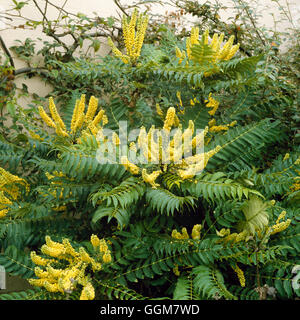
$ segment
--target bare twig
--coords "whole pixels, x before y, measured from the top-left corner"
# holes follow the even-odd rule
[[[121,11],[127,16],[128,16],[128,14],[122,6],[119,1],[120,0],[114,0],[114,2]]]
[[[46,68],[38,68],[28,67],[24,67],[26,68],[21,68],[15,71],[15,76],[22,74],[34,73],[38,73],[43,75],[46,76],[47,76],[47,73],[42,71],[42,70],[46,70]]]
[[[5,54],[8,56],[11,66],[15,69],[15,66],[14,61],[7,47],[6,46],[6,45],[1,35],[0,36],[0,44]]]

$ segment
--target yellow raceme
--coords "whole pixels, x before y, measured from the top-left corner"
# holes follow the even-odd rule
[[[163,173],[161,169],[167,162],[167,167],[163,171],[167,171],[169,167],[175,173],[182,179],[189,179],[200,173],[206,166],[211,157],[221,150],[220,145],[211,150],[206,152],[196,152],[204,143],[205,136],[208,132],[208,127],[200,133],[197,133],[194,137],[194,122],[190,119],[188,127],[183,131],[174,107],[170,107],[166,113],[162,130],[159,130],[152,126],[147,133],[145,128],[141,126],[136,146],[134,145],[136,151],[137,145],[140,149],[140,154],[148,163],[157,164],[159,168],[152,170],[149,174],[147,169],[130,162],[127,157],[123,156],[121,162],[125,168],[135,175],[141,174],[142,179],[154,189],[160,186],[155,180]],[[167,144],[163,143],[163,135],[170,138]],[[175,127],[175,131],[174,135],[170,135],[171,130]],[[187,154],[193,154],[188,157],[182,157]]]
[[[245,287],[245,279],[244,272],[240,269],[238,265],[237,264],[233,267],[232,267],[233,269],[236,273],[241,286],[241,287]]]
[[[37,266],[34,270],[36,278],[29,279],[29,283],[34,286],[41,287],[52,293],[58,292],[62,294],[69,293],[81,286],[81,291],[80,300],[93,300],[95,297],[95,290],[92,284],[92,279],[89,273],[85,272],[89,265],[94,272],[99,272],[102,268],[102,263],[110,263],[112,260],[111,252],[108,247],[107,242],[103,239],[99,239],[96,235],[92,235],[90,240],[95,252],[98,262],[81,246],[78,251],[72,246],[68,239],[63,239],[62,243],[54,241],[48,236],[45,237],[46,243],[41,248],[42,253],[50,257],[51,258],[45,258],[37,255],[35,251],[31,251],[31,259]],[[63,261],[67,261],[68,265]]]
[[[122,19],[122,24],[123,38],[125,46],[126,54],[123,54],[115,45],[110,37],[108,39],[108,43],[112,49],[112,51],[116,57],[120,58],[124,63],[135,63],[139,57],[141,52],[148,23],[149,19],[148,15],[144,14],[139,14],[137,9],[135,9],[132,15],[128,21],[128,17],[124,15]]]
[[[46,125],[55,129],[57,135],[61,137],[68,137],[73,136],[79,131],[81,131],[82,135],[91,133],[92,135],[96,137],[98,132],[104,125],[108,123],[108,120],[104,110],[101,110],[96,114],[98,107],[98,99],[91,95],[88,105],[86,113],[85,114],[86,102],[86,97],[83,93],[80,98],[76,101],[72,116],[70,127],[70,131],[67,130],[65,124],[61,118],[58,112],[52,97],[49,98],[49,108],[51,115],[51,117],[47,114],[42,106],[38,106],[39,113]],[[39,140],[42,138],[34,136],[34,137]],[[80,137],[77,141],[81,142]],[[102,120],[102,126],[99,125]]]
[[[29,184],[23,179],[17,176],[12,174],[4,169],[0,167],[0,219],[5,218],[10,209],[9,206],[10,205],[15,201],[16,201],[20,198],[21,194],[21,188],[20,190],[21,185],[24,187],[26,192],[29,192]]]
[[[172,230],[171,237],[178,240],[183,240],[190,239],[190,237],[185,227],[184,226],[181,230],[181,232],[178,232],[176,229]],[[193,226],[191,234],[191,238],[194,240],[199,240],[201,235],[201,233],[202,225],[198,224],[197,224]]]
[[[210,55],[210,64],[216,64],[220,61],[226,61],[232,59],[237,52],[239,48],[240,44],[233,45],[235,37],[234,36],[230,36],[227,42],[223,43],[224,37],[224,33],[219,35],[215,33],[209,42],[209,30],[207,29],[199,40],[199,28],[194,26],[191,30],[190,38],[189,36],[186,40],[186,51],[180,50],[177,46],[175,49],[177,58],[179,58],[179,64],[181,64],[184,59],[187,58],[187,66],[189,60],[197,61],[192,55],[192,46],[197,45],[202,41],[202,43],[210,48],[213,54]],[[208,76],[215,72],[207,72],[204,76]],[[197,62],[201,63],[201,61]]]

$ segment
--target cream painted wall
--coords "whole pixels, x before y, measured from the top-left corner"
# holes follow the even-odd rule
[[[95,11],[99,16],[109,17],[117,14],[117,8],[112,0],[69,0],[65,8],[68,11],[75,13],[81,12],[92,17]],[[24,40],[28,37],[35,39],[42,37],[45,41],[47,38],[42,34],[40,29],[34,30],[12,29],[5,23],[6,19],[0,18],[0,31],[1,35],[9,48],[13,44],[16,39]],[[273,28],[273,18],[271,14],[273,13],[278,21],[280,18],[280,12],[275,9],[275,4],[270,0],[248,0],[253,8],[257,7],[262,16],[260,19],[261,25]],[[38,77],[34,77],[25,81],[31,93],[36,93],[44,97],[49,91],[51,89],[49,85],[42,83]],[[300,28],[300,0],[288,0],[290,4],[295,24]],[[42,16],[37,9],[32,5],[30,6],[26,6],[22,9],[23,15],[39,20]],[[0,13],[10,8],[11,0],[0,0]],[[169,5],[153,7],[158,12],[163,14],[167,11],[173,11]],[[222,19],[226,19],[232,15],[232,9],[230,7],[222,12]],[[277,25],[278,31],[288,31],[289,25],[285,22]],[[17,16],[12,23],[12,24],[17,26],[25,22]],[[17,68],[24,67],[24,62],[21,61],[15,58],[15,63]],[[30,97],[23,99],[19,102],[25,107],[30,101]],[[100,52],[105,55],[108,50],[107,45],[103,45]],[[25,80],[21,77],[15,81],[19,87]],[[50,13],[50,18],[55,19],[57,12],[53,9]],[[52,3],[59,5],[65,2],[62,0],[52,0]],[[228,6],[233,1],[227,0],[223,0],[221,3]],[[34,57],[32,61],[38,63],[38,57]],[[135,2],[133,0],[129,0],[125,2],[128,4]],[[45,2],[42,0],[36,0],[41,5]],[[286,0],[282,0],[283,4]]]

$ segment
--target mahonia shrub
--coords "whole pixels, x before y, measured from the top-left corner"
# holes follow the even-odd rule
[[[296,145],[283,154],[276,146],[287,142],[292,134],[280,120],[245,112],[249,99],[244,95],[257,91],[259,79],[258,66],[261,56],[243,57],[233,36],[205,31],[201,36],[197,27],[192,28],[190,35],[185,41],[175,42],[166,37],[162,47],[146,44],[148,17],[135,10],[129,18],[124,16],[122,24],[124,47],[119,47],[108,38],[113,53],[97,63],[80,60],[60,66],[66,70],[74,66],[79,67],[92,78],[99,77],[102,82],[102,96],[87,96],[85,92],[76,91],[68,105],[57,107],[55,97],[50,97],[48,106],[37,106],[35,115],[30,119],[20,113],[18,120],[29,133],[14,145],[1,140],[0,215],[0,262],[10,273],[27,279],[33,288],[22,294],[27,299],[151,299],[155,298],[182,299],[292,299],[300,295],[295,278],[295,265],[299,264],[299,150]],[[124,142],[124,138],[131,130],[135,130],[135,137]],[[137,161],[133,156],[138,154],[145,161]],[[13,299],[15,295],[5,294],[2,298]],[[232,106],[226,102],[237,100]],[[166,136],[169,144],[163,144]],[[114,158],[107,161],[112,153]]]

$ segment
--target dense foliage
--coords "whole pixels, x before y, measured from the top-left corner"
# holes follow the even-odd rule
[[[113,52],[97,61],[86,57],[55,59],[44,52],[49,73],[44,76],[54,83],[54,94],[46,104],[25,109],[9,106],[9,114],[14,121],[10,132],[1,132],[0,149],[0,263],[9,273],[27,278],[33,289],[23,292],[0,295],[0,299],[199,299],[295,299],[300,293],[295,284],[295,266],[300,265],[299,192],[300,164],[297,127],[299,123],[297,81],[287,77],[286,69],[278,69],[277,52],[271,45],[268,51],[254,52],[236,41],[238,37],[219,32],[217,28],[201,30],[195,25],[183,39],[166,26],[156,33],[160,39],[158,46],[152,29],[147,42],[148,16],[134,10],[128,18],[125,14],[122,20],[122,40],[119,46],[116,38],[108,38]],[[155,140],[154,128],[178,129],[170,143],[168,163],[163,162],[165,152],[159,139]],[[137,139],[129,141],[124,154],[120,124],[126,120],[127,130],[138,129]],[[189,158],[178,165],[177,156],[182,149],[176,142],[192,140]],[[103,163],[101,159],[110,149],[124,156],[116,163]],[[148,161],[136,164],[131,161],[130,153],[139,150]],[[1,76],[13,81],[12,69],[7,61]],[[105,128],[114,131],[111,141],[104,138]],[[202,146],[202,153],[195,153],[196,146]]]

